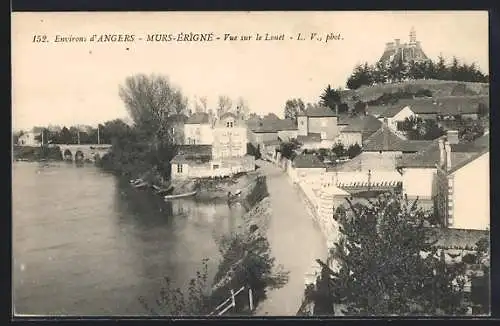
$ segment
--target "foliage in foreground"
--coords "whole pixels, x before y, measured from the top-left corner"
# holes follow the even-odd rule
[[[139,298],[143,306],[151,315],[207,315],[214,311],[215,307],[229,298],[231,289],[235,291],[244,286],[245,290],[235,298],[236,306],[225,314],[249,314],[248,288],[252,288],[254,308],[266,298],[267,289],[278,288],[284,285],[288,279],[288,273],[282,270],[281,266],[275,266],[275,260],[270,254],[269,244],[266,238],[258,233],[258,226],[252,225],[247,233],[235,233],[221,238],[219,244],[222,260],[219,265],[218,269],[211,286],[207,278],[208,273],[207,260],[203,260],[203,270],[196,273],[196,277],[192,279],[187,290],[173,287],[170,279],[166,277],[158,296],[154,303],[154,307],[143,298]]]
[[[452,315],[465,314],[464,301],[465,264],[461,263],[446,265],[435,245],[428,227],[424,226],[428,215],[413,202],[395,194],[385,194],[369,204],[348,202],[348,209],[339,211],[344,213],[337,217],[340,227],[341,239],[334,249],[334,258],[338,264],[338,270],[332,271],[324,264],[316,295],[322,304],[320,314],[333,314],[333,303],[343,305],[343,314],[359,316],[408,315],[434,315],[439,314]]]

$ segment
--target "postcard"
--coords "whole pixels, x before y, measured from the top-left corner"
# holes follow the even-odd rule
[[[486,316],[490,314],[489,85],[488,13],[484,11],[361,11],[257,12],[12,12],[12,208],[12,303],[14,316],[165,316],[243,316],[250,317],[273,316]]]

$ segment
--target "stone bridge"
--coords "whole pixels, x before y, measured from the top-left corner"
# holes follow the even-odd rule
[[[83,160],[90,160],[94,161],[97,159],[99,159],[110,151],[112,145],[106,144],[72,144],[70,145],[57,145],[60,149],[64,159],[69,159],[71,156],[71,160],[75,161],[76,157],[79,156],[83,158]]]

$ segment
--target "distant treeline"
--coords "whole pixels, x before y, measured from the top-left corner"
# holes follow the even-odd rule
[[[45,144],[97,144],[98,142],[102,144],[111,144],[112,139],[114,136],[116,124],[122,123],[122,120],[112,120],[98,126],[99,130],[96,128],[88,126],[84,128],[78,128],[74,126],[68,127],[65,126],[59,130],[51,130],[48,128],[36,128],[38,133],[35,137],[36,140]],[[17,143],[18,138],[22,136],[25,133],[22,131],[14,134],[14,143]]]
[[[398,82],[406,80],[429,79],[461,81],[466,82],[489,82],[489,76],[482,73],[474,63],[470,64],[462,63],[455,57],[453,57],[450,64],[447,64],[445,58],[440,56],[436,63],[431,60],[420,62],[404,62],[400,59],[394,60],[387,64],[380,61],[373,65],[369,65],[367,62],[356,66],[347,81],[347,88],[352,89],[356,89],[362,86],[369,86],[377,84],[386,83]]]

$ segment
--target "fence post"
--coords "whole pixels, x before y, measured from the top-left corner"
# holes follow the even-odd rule
[[[250,311],[253,311],[253,295],[252,290],[253,289],[249,288],[249,299]]]

